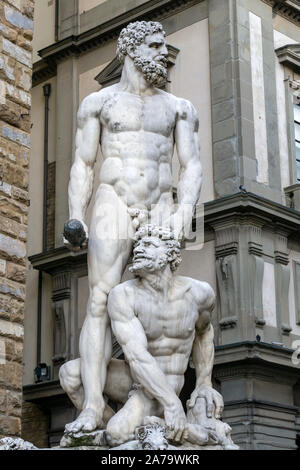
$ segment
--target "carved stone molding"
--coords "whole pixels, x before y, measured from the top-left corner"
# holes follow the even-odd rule
[[[71,55],[79,55],[83,53],[88,52],[113,39],[117,38],[122,28],[132,21],[141,20],[153,20],[159,21],[167,17],[201,2],[204,0],[150,0],[144,4],[129,10],[122,14],[117,16],[112,19],[78,35],[72,35],[49,46],[39,51],[39,55],[46,63],[53,64],[65,59]]]
[[[58,375],[58,370],[62,363],[64,363],[67,359],[67,321],[65,309],[66,307],[63,301],[58,301],[55,305],[55,310],[54,333],[54,357],[53,355],[54,376],[57,377]]]
[[[300,71],[300,44],[298,43],[296,44],[289,44],[281,47],[275,50],[276,53],[279,61],[281,64],[293,70],[297,73],[299,73]]]
[[[71,273],[69,272],[60,272],[54,275],[53,276],[53,293],[52,298],[55,302],[63,299],[67,299],[70,297],[71,289]]]
[[[280,230],[276,230],[275,233],[275,243],[274,254],[275,262],[280,264],[287,265],[288,265],[289,261],[289,257],[287,245],[288,233],[284,231]]]
[[[249,225],[248,235],[249,237],[248,246],[249,254],[252,254],[256,256],[262,256],[263,251],[262,246],[262,230],[261,226],[253,225]]]
[[[45,62],[42,60],[38,61],[33,64],[32,79],[32,87],[34,87],[43,82],[47,80],[48,80],[56,75],[57,69],[56,64],[49,64]]]
[[[255,321],[256,326],[261,327],[265,326],[265,321],[263,317],[263,285],[264,265],[264,261],[262,257],[253,255],[251,256],[249,265],[250,273],[249,277],[251,286],[250,291],[250,297],[251,309],[254,315]]]
[[[216,262],[217,283],[220,301],[219,300],[220,317],[219,324],[221,329],[234,328],[237,324],[238,301],[237,292],[238,294],[238,272],[237,257],[233,255],[223,257],[219,257]]]
[[[294,283],[295,304],[295,308],[296,320],[297,325],[300,325],[300,263],[295,261],[293,263]]]
[[[277,320],[279,325],[281,325],[281,331],[283,335],[288,335],[293,330],[290,326],[289,301],[289,295],[290,273],[290,267],[282,263],[275,263],[275,272],[276,294],[276,300]]]
[[[229,222],[227,227],[225,223],[220,223],[212,224],[215,230],[215,242],[216,258],[223,258],[227,256],[237,254],[238,250],[238,227],[233,225],[232,221],[230,225]]]
[[[300,4],[299,0],[262,0],[266,3],[271,6],[272,6],[273,10],[273,14],[278,14],[298,25],[300,24]]]

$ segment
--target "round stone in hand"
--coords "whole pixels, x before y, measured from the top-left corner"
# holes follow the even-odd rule
[[[71,245],[81,247],[84,242],[86,239],[86,234],[83,226],[81,222],[75,219],[69,219],[64,225],[64,236],[66,239]]]

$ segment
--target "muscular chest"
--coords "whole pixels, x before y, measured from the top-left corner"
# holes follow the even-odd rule
[[[169,137],[173,130],[175,125],[176,115],[175,111],[163,97],[159,96],[153,96],[142,99],[141,97],[127,93],[119,93],[107,100],[104,105],[100,116],[101,124],[106,127],[109,131],[114,133],[135,131],[133,132],[142,131],[157,133]]]
[[[187,303],[186,299],[171,299],[165,300],[158,297],[154,299],[149,296],[149,298],[146,297],[138,299],[136,307],[136,314],[142,325],[146,334],[148,341],[152,341],[160,337],[184,339],[191,337],[193,335],[198,314],[196,306],[192,301]]]

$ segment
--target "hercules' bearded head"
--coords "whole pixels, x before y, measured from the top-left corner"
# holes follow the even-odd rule
[[[168,51],[166,46],[165,33],[160,23],[156,22],[136,21],[138,22],[131,23],[121,31],[118,41],[117,48],[117,55],[121,63],[124,63],[125,57],[128,56],[132,59],[137,69],[141,71],[145,76],[146,80],[151,84],[155,86],[162,86],[167,80],[167,61]]]

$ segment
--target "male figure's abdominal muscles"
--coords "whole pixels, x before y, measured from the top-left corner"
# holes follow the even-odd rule
[[[113,158],[109,157],[103,162],[100,174],[100,184],[107,184],[113,187],[117,195],[130,207],[139,204],[150,210],[152,205],[158,203],[162,194],[172,192],[172,180],[170,164],[153,162],[147,160],[141,161],[136,165],[135,159],[120,160],[122,158]]]

